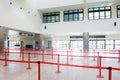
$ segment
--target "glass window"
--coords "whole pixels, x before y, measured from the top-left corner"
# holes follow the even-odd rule
[[[95,12],[94,15],[94,19],[99,19],[99,12]]]
[[[89,20],[102,19],[110,19],[111,17],[111,7],[109,6],[105,7],[101,7],[93,8],[89,8],[88,11],[89,15],[88,13],[89,18],[88,16]]]
[[[73,19],[73,14],[70,14],[69,17],[69,21],[72,21]]]
[[[89,43],[89,48],[92,49],[96,49],[97,47],[97,41],[95,40],[90,40]]]
[[[60,12],[51,12],[49,13],[43,13],[43,23],[47,23],[58,22],[60,21]]]
[[[104,19],[105,15],[105,13],[106,12],[102,11],[100,13],[100,19]]]
[[[117,17],[120,18],[120,5],[118,6],[117,7]]]
[[[119,50],[120,48],[120,40],[115,40],[115,50]]]
[[[74,20],[77,21],[78,21],[78,18],[79,14],[74,14]]]
[[[120,9],[118,12],[118,18],[120,18]]]
[[[93,16],[94,18],[93,13],[89,13],[89,19],[92,20],[94,19]]]
[[[113,50],[113,40],[106,40],[106,49],[109,50]]]
[[[83,9],[76,9],[74,10],[68,10],[64,11],[64,21],[76,21],[83,20]]]
[[[111,14],[110,11],[106,11],[106,15],[105,13],[106,17],[106,18],[110,18]]]

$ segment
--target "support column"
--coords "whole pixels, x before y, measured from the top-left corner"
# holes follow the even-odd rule
[[[4,52],[4,48],[7,48],[7,42],[8,30],[7,28],[0,26],[0,54]]]
[[[34,47],[37,48],[41,48],[42,46],[42,35],[38,34],[35,34],[35,43],[34,41],[35,45]]]
[[[89,32],[83,32],[83,55],[85,56],[89,56]]]

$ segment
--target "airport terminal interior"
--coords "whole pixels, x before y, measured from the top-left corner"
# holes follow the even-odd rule
[[[0,80],[120,80],[120,0],[0,0]]]

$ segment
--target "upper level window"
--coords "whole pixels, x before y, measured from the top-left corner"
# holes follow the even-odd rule
[[[76,21],[83,20],[83,9],[76,9],[74,10],[68,10],[64,11],[64,21]]]
[[[117,17],[120,18],[120,5],[118,6],[117,7]]]
[[[111,7],[109,6],[107,7],[103,7],[89,8],[88,11],[89,14],[88,19],[90,20],[103,19],[110,19],[111,17]]]
[[[43,13],[43,23],[49,23],[56,22],[60,22],[60,12],[51,12],[49,13]]]

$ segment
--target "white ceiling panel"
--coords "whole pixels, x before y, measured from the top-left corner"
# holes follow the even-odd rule
[[[81,4],[85,1],[81,0],[26,0],[26,1],[37,9],[41,9],[54,7],[58,7],[65,6],[79,4]]]
[[[106,1],[104,2],[108,1],[106,2],[111,1],[116,1],[114,0],[87,0],[87,3],[99,2],[103,1],[101,2]]]

